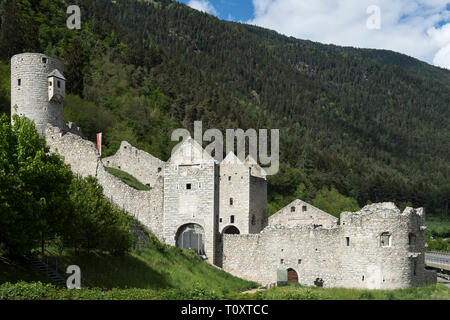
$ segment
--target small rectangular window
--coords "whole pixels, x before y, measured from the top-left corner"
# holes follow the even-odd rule
[[[231,216],[230,217],[230,223],[234,223],[235,221],[235,216],[233,215]]]
[[[219,219],[220,223],[222,223],[222,218]]]
[[[49,81],[49,86],[52,87],[52,81]]]
[[[228,181],[231,181],[231,176],[229,176],[228,179]]]
[[[280,259],[280,264],[283,264],[284,263],[284,259]]]
[[[295,206],[292,206],[291,208],[291,212],[295,212],[296,209]]]
[[[191,184],[186,184],[186,189],[189,190],[193,187],[192,186]]]
[[[43,63],[47,63],[47,58],[43,57],[42,60]]]
[[[349,246],[350,244],[350,238],[348,237],[346,237],[346,245]]]
[[[58,79],[57,83],[57,87],[60,88],[61,88],[61,83]]]
[[[21,79],[18,79],[18,86],[21,86]]]
[[[232,206],[234,202],[233,198],[230,198],[230,202],[229,202],[231,206]]]
[[[300,259],[298,259],[298,264],[301,264],[302,260]]]
[[[380,235],[380,245],[383,247],[387,247],[391,246],[391,234],[386,232],[385,232]]]
[[[304,212],[307,211],[307,207],[305,204],[302,208],[303,213]]]

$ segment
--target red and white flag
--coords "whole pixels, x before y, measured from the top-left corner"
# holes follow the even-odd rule
[[[98,133],[97,136],[97,148],[100,154],[101,157],[101,151],[102,137],[102,133]]]

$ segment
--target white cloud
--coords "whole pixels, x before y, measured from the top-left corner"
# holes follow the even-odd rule
[[[447,45],[439,50],[436,54],[433,60],[433,63],[437,66],[441,66],[439,67],[450,69],[450,44],[447,44]]]
[[[215,15],[217,15],[217,12],[213,5],[207,0],[190,0],[188,4],[187,5],[192,8],[200,11]]]
[[[448,0],[253,0],[255,18],[249,21],[249,23],[273,29],[283,34],[298,38],[340,45],[370,48],[387,49],[403,53],[440,66],[450,66],[449,46],[450,42],[450,23],[440,26],[436,26],[444,21],[450,22],[450,11],[446,10]],[[369,30],[367,22],[371,14],[367,14],[367,9],[374,4],[380,8],[381,18],[380,29],[373,28]]]

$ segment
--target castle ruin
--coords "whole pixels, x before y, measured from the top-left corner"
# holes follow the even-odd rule
[[[302,284],[330,287],[389,289],[436,283],[436,272],[424,270],[425,214],[423,209],[406,208],[402,213],[393,203],[370,204],[357,212],[342,212],[339,219],[301,200],[296,200],[270,217],[267,217],[267,182],[265,171],[249,156],[243,163],[232,152],[220,163],[210,156],[194,139],[186,138],[165,162],[123,141],[116,155],[102,159],[94,143],[85,139],[80,129],[73,123],[65,124],[62,111],[65,94],[64,64],[59,60],[46,54],[26,53],[11,57],[11,113],[22,115],[35,122],[38,133],[44,137],[51,151],[60,154],[76,175],[96,177],[103,190],[105,197],[149,228],[163,243],[195,250],[211,263],[236,276],[266,284],[277,282],[298,282]],[[150,187],[150,191],[138,191],[107,172],[106,167],[120,169],[134,176],[142,183]]]

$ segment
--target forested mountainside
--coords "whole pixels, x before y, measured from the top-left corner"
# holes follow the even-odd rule
[[[394,201],[399,205],[426,206],[428,212],[448,214],[450,188],[450,71],[437,68],[407,56],[389,51],[346,48],[290,38],[269,30],[249,25],[223,21],[173,1],[99,0],[0,0],[2,21],[0,33],[0,110],[9,114],[9,60],[12,55],[26,51],[43,52],[59,57],[65,62],[69,93],[65,103],[65,120],[76,122],[92,141],[96,132],[103,131],[106,154],[112,154],[124,140],[167,161],[171,150],[170,134],[174,128],[185,127],[192,131],[194,120],[203,120],[203,129],[250,128],[280,128],[280,142],[281,172],[269,178],[269,197],[271,213],[294,198],[301,198],[333,213],[363,205],[369,202]],[[76,3],[82,8],[82,30],[69,30],[66,26],[66,7]]]

